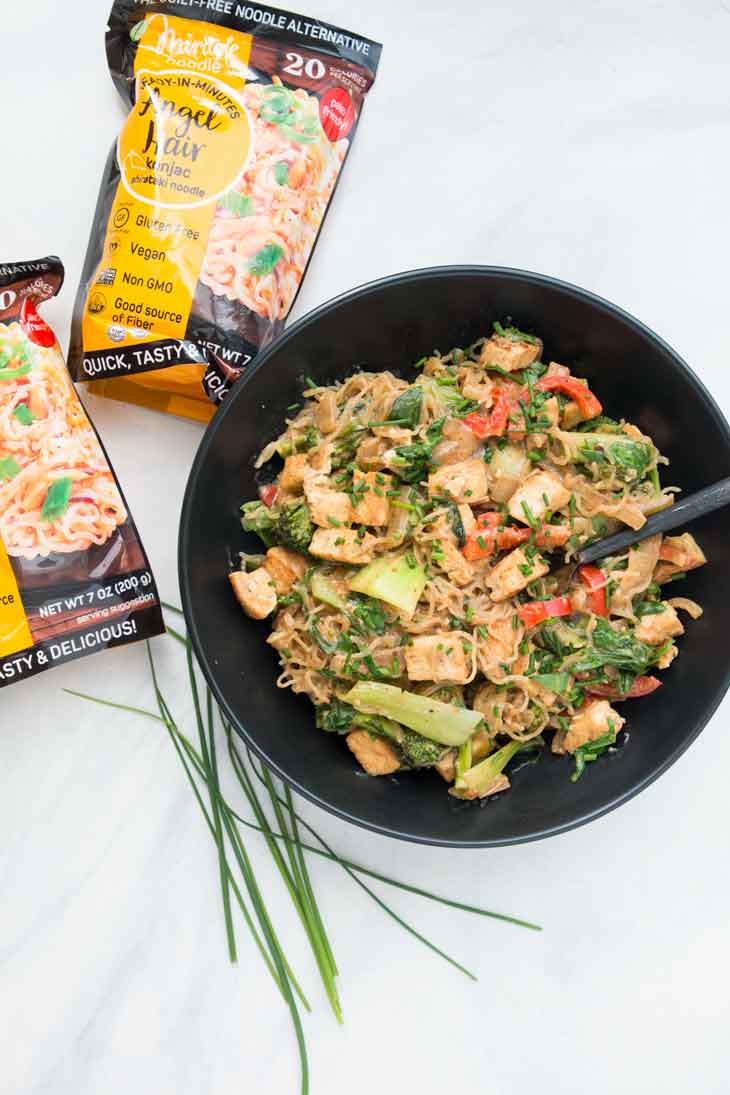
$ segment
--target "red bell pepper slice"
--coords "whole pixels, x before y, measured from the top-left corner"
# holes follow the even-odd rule
[[[259,496],[262,502],[269,508],[273,505],[278,491],[278,486],[272,483],[264,485],[259,488]]]
[[[558,525],[542,524],[535,530],[535,541],[538,547],[549,550],[549,549],[565,545],[571,534],[570,526],[564,525]]]
[[[462,553],[467,560],[474,561],[485,558],[493,554],[497,544],[497,530],[503,518],[496,512],[487,512],[477,517],[475,529],[470,532],[463,548]]]
[[[532,530],[508,526],[500,528],[503,518],[499,513],[492,511],[480,515],[477,519],[476,527],[469,535],[461,552],[467,560],[474,561],[491,556],[497,550],[504,551],[513,548],[529,539]]]
[[[488,415],[481,415],[476,412],[472,412],[464,417],[463,421],[481,441],[492,436],[502,436],[506,429],[510,410],[507,396],[503,389],[497,388],[495,392],[492,408]]]
[[[606,617],[608,613],[608,608],[606,594],[606,577],[599,568],[590,564],[586,564],[578,568],[578,575],[588,589],[588,603],[590,610],[593,614]]]
[[[533,529],[508,526],[499,529],[502,518],[497,512],[488,512],[477,517],[477,526],[469,535],[462,552],[466,560],[473,561],[485,558],[493,554],[495,550],[506,551],[528,541],[533,533]],[[553,525],[543,525],[534,530],[536,546],[548,550],[564,545],[570,535],[569,526]]]
[[[627,693],[620,693],[617,688],[607,684],[591,684],[589,690],[590,695],[613,700],[619,700],[643,697],[653,692],[661,686],[662,682],[654,676],[637,676]]]
[[[536,389],[546,392],[560,392],[567,396],[577,404],[584,419],[591,419],[602,413],[602,405],[586,384],[574,377],[558,376],[544,376],[535,383]]]
[[[523,623],[527,628],[531,628],[549,618],[570,615],[573,610],[569,596],[560,596],[555,598],[543,601],[534,601],[523,604],[518,607],[518,613]]]

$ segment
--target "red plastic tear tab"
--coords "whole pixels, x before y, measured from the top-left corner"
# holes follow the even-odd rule
[[[54,333],[42,318],[30,298],[26,298],[22,305],[20,313],[20,324],[30,340],[40,346],[45,347],[50,347],[54,345],[56,340]]]

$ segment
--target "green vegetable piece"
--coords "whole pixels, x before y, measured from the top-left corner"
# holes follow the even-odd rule
[[[289,164],[285,162],[274,164],[273,172],[276,183],[281,186],[288,185],[289,169]]]
[[[409,483],[418,483],[427,477],[431,468],[431,457],[433,450],[441,438],[445,420],[445,416],[433,422],[427,429],[425,433],[425,439],[395,447],[396,459],[393,463],[393,469],[402,481]]]
[[[250,572],[263,566],[266,560],[266,556],[261,553],[253,553],[239,552],[240,569],[246,572]]]
[[[466,542],[466,535],[461,515],[457,503],[451,498],[447,496],[438,496],[434,495],[431,500],[436,505],[445,507],[448,512],[448,519],[458,543],[459,547],[463,547]]]
[[[343,698],[359,711],[380,715],[393,719],[430,740],[446,746],[459,746],[471,736],[483,721],[483,716],[478,712],[439,701],[431,697],[411,693],[389,684],[362,681],[357,683]]]
[[[322,603],[326,604],[333,608],[346,613],[348,609],[346,602],[341,598],[334,587],[320,570],[315,569],[311,575],[310,584],[310,590],[314,598]]]
[[[455,763],[455,774],[456,778],[462,777],[464,773],[472,767],[472,741],[469,739],[459,747]]]
[[[306,552],[314,534],[314,530],[308,506],[303,500],[296,500],[281,507],[276,522],[274,533],[275,540],[283,546],[302,552]]]
[[[279,244],[273,243],[269,243],[258,251],[249,265],[249,272],[256,277],[261,277],[270,274],[284,254],[283,248]]]
[[[142,19],[133,25],[130,31],[130,40],[136,43],[139,42],[143,35],[146,27],[146,20]]]
[[[240,194],[238,191],[230,190],[218,200],[218,205],[230,211],[240,217],[245,217],[253,215],[254,211],[254,207],[252,199],[247,195]]]
[[[22,425],[29,426],[35,419],[35,417],[29,408],[28,405],[24,403],[20,403],[13,411],[13,415]]]
[[[569,673],[560,671],[548,673],[535,674],[530,678],[543,687],[551,691],[561,694],[566,694],[572,686],[573,679]]]
[[[557,436],[565,454],[574,462],[595,465],[599,474],[615,469],[620,478],[626,481],[637,482],[645,477],[655,457],[655,450],[649,443],[628,438],[626,435],[604,431],[602,432],[572,432],[560,431]]]
[[[330,704],[316,707],[316,715],[315,719],[317,728],[340,734],[345,734],[349,732],[358,714],[352,706],[334,697]]]
[[[311,637],[317,646],[326,654],[331,655],[337,650],[338,644],[336,640],[332,641],[328,640],[323,636],[315,622],[309,624],[308,630]]]
[[[267,548],[276,544],[274,529],[277,513],[276,507],[269,507],[259,500],[255,500],[244,503],[241,507],[241,524],[245,531],[256,533]]]
[[[647,644],[637,639],[631,631],[618,632],[613,630],[606,619],[598,617],[591,635],[589,648],[575,655],[575,660],[571,659],[571,672],[584,672],[604,666],[609,666],[639,674],[645,673],[652,661],[655,651]]]
[[[382,556],[361,569],[349,582],[349,588],[356,592],[362,593],[391,605],[408,615],[412,615],[423,592],[427,579],[424,569],[418,565],[414,567],[405,555],[395,556]]]
[[[306,429],[303,435],[298,436],[294,441],[291,437],[285,437],[277,446],[277,452],[284,459],[292,454],[302,452],[308,451],[313,448],[319,443],[320,437],[319,432],[314,425],[309,425]]]
[[[423,736],[423,735],[406,728],[401,730],[399,742],[404,761],[411,767],[431,767],[438,763],[444,754],[446,747]]]
[[[380,604],[371,598],[366,598],[355,605],[352,614],[352,622],[357,629],[380,635],[384,633],[387,623],[386,617]]]
[[[581,777],[587,763],[594,761],[614,744],[616,739],[616,733],[609,720],[609,729],[598,738],[588,742],[577,748],[574,754],[575,769],[571,776],[571,781],[575,782]]]
[[[466,399],[456,384],[452,383],[439,382],[439,379],[423,375],[419,381],[419,386],[440,406],[443,411],[456,417],[461,417],[477,409],[479,405],[477,401]]]
[[[513,741],[498,750],[456,778],[454,784],[449,793],[458,798],[467,799],[483,797],[509,761],[522,747],[522,743]]]
[[[0,459],[0,482],[6,481],[15,477],[22,469],[12,455],[4,458]]]
[[[14,369],[0,368],[0,381],[10,381],[26,375],[30,372],[31,366],[29,361]]]
[[[334,442],[332,453],[332,470],[340,470],[354,459],[359,444],[368,432],[368,428],[358,421],[352,421],[345,426]]]
[[[415,429],[420,421],[422,404],[423,390],[420,385],[413,385],[396,398],[392,406],[388,419],[400,421],[410,429]]]
[[[521,341],[533,344],[537,343],[538,339],[534,336],[522,331],[514,326],[510,325],[505,328],[500,322],[494,321],[492,325],[495,333],[501,337],[507,337],[514,341]]]
[[[53,522],[63,516],[68,509],[74,480],[70,477],[62,477],[53,481],[49,487],[41,509],[40,519],[45,522]]]

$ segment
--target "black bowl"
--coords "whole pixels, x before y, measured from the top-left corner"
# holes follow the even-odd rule
[[[486,267],[446,267],[409,272],[366,285],[320,307],[293,326],[261,354],[209,426],[193,464],[181,517],[179,563],[184,610],[195,650],[210,685],[238,732],[260,757],[309,800],[347,820],[388,835],[426,843],[464,847],[506,844],[547,836],[582,824],[625,802],[669,767],[697,736],[715,710],[730,681],[726,642],[730,605],[730,531],[725,511],[716,512],[692,526],[710,561],[676,588],[706,606],[702,619],[689,624],[680,655],[653,696],[624,705],[629,739],[624,747],[592,764],[579,782],[570,782],[571,760],[546,756],[514,773],[512,790],[483,805],[456,803],[436,773],[411,773],[386,780],[364,777],[343,741],[316,729],[309,700],[276,688],[277,658],[266,642],[268,625],[246,619],[231,594],[227,577],[229,558],[246,546],[237,515],[240,502],[256,496],[255,455],[279,431],[288,406],[298,400],[304,375],[329,384],[358,367],[408,372],[410,363],[433,350],[467,345],[489,329],[493,319],[507,317],[544,338],[546,360],[564,361],[589,380],[610,414],[624,416],[640,425],[672,460],[665,480],[692,491],[730,474],[730,430],[718,407],[696,376],[669,346],[638,321],[615,306],[579,288],[530,272]]]

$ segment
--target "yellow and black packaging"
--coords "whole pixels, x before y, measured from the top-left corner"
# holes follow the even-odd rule
[[[111,74],[130,111],[106,165],[74,313],[69,363],[74,379],[95,382],[95,392],[206,421],[247,364],[280,331],[298,291],[355,132],[366,93],[374,82],[381,46],[327,24],[271,8],[226,0],[192,8],[185,0],[115,0],[106,35]]]
[[[39,314],[36,306],[60,291],[64,266],[53,256],[37,260],[0,264],[0,688],[77,657],[159,634],[164,630],[158,594],[144,549],[103,447],[75,391],[55,335]]]

